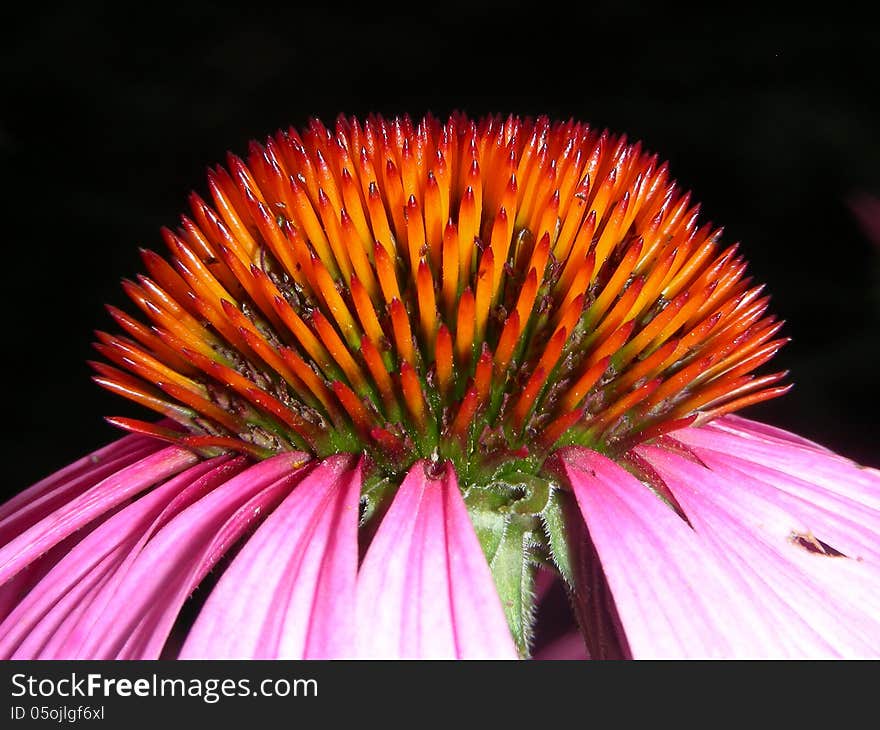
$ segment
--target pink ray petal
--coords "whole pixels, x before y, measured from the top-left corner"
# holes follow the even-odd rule
[[[428,462],[420,461],[412,467],[401,485],[368,550],[358,576],[356,618],[359,655],[373,658],[516,658],[516,651],[493,580],[458,487],[454,470],[448,465],[442,478],[427,476]]]
[[[771,425],[751,420],[734,414],[730,414],[714,420],[706,428],[724,430],[746,436],[753,436],[776,442],[780,441],[803,446],[828,455],[833,455],[833,452],[824,446],[801,436]]]
[[[217,485],[226,481],[244,466],[245,459],[222,456],[191,467],[115,513],[67,550],[65,554],[22,600],[0,626],[0,657],[8,657],[15,653],[21,657],[37,657],[51,639],[58,641],[58,628],[71,620],[71,604],[82,610],[87,606],[86,593],[111,575],[140,544],[168,518]]]
[[[183,604],[226,552],[244,535],[250,532],[262,516],[271,513],[302,477],[301,472],[282,477],[260,491],[244,503],[219,528],[189,572],[157,588],[154,600],[149,604],[141,604],[142,612],[128,636],[116,651],[115,659],[153,659],[159,657],[167,642]]]
[[[83,457],[50,475],[16,495],[0,506],[0,521],[27,505],[32,503],[46,493],[79,479],[84,476],[101,470],[106,462],[129,456],[131,463],[141,457],[141,452],[154,452],[163,448],[164,444],[156,439],[137,434],[130,434]]]
[[[262,515],[275,507],[301,477],[306,456],[296,453],[286,453],[265,460],[237,474],[187,506],[168,520],[164,514],[157,519],[157,530],[148,532],[148,540],[143,539],[96,589],[81,611],[64,624],[41,655],[45,658],[155,658],[159,656],[183,603],[215,563]]]
[[[754,428],[754,423],[738,418],[724,417],[699,428],[688,428],[670,433],[672,437],[690,447],[701,447],[734,455],[747,461],[758,463],[787,475],[791,475],[852,500],[857,501],[874,509],[880,509],[880,471],[860,466],[845,458],[809,444],[797,443],[780,438],[769,437],[762,428]],[[846,474],[846,478],[841,479],[841,474]]]
[[[826,541],[830,532],[838,540],[847,541],[847,526],[838,514],[814,507],[762,480],[763,471],[760,466],[752,473],[732,469],[721,459],[712,459],[711,469],[677,453],[649,445],[639,450],[665,481],[707,547],[727,574],[737,579],[753,602],[762,606],[760,621],[775,634],[789,656],[820,657],[877,657],[880,653],[880,569],[875,548],[855,558],[830,556],[806,549],[795,537],[810,536]],[[861,525],[853,521],[848,526],[866,547],[880,538],[880,520],[876,516]],[[756,631],[756,624],[741,626],[739,634]],[[842,468],[837,479],[845,482],[850,475]],[[768,650],[760,655],[777,655]]]
[[[760,621],[761,605],[738,599],[739,581],[719,564],[716,556],[707,550],[701,537],[676,512],[631,474],[606,457],[590,450],[575,447],[561,451],[561,470],[572,487],[611,591],[629,647],[634,658],[717,658],[761,656],[778,648],[772,633],[759,631],[743,634],[741,627]]]
[[[0,587],[0,621],[4,620],[9,614],[30,591],[69,551],[78,542],[78,535],[75,533],[55,546],[39,558],[31,563]],[[101,522],[102,518],[98,518],[95,523]]]
[[[362,478],[361,467],[348,455],[331,457],[312,470],[246,543],[209,597],[183,647],[179,658],[328,658],[351,657],[354,653],[354,603],[358,553],[357,537],[358,511]]]
[[[161,450],[126,467],[110,476],[64,504],[0,548],[0,585],[20,570],[71,534],[112,509],[127,499],[196,463],[200,458],[188,450],[173,446]]]
[[[745,497],[769,503],[783,511],[790,526],[800,525],[803,532],[809,526],[818,535],[852,558],[859,560],[870,559],[873,564],[880,564],[880,510],[799,477],[729,453],[700,447],[690,447],[698,459],[716,474],[724,476],[728,482],[740,482]],[[854,467],[844,464],[839,471],[838,483],[845,481]]]
[[[69,467],[25,490],[0,508],[0,545],[5,544],[53,512],[98,483],[140,460],[158,451],[163,445],[155,439],[151,439],[149,444],[138,441],[129,446],[121,445],[119,451],[109,451],[101,457],[63,478],[58,475],[69,471]]]

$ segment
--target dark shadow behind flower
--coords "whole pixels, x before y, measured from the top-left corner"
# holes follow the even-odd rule
[[[624,138],[572,122],[455,115],[448,120],[348,119],[280,133],[209,173],[210,205],[194,193],[179,229],[163,231],[169,254],[142,253],[147,273],[123,284],[139,316],[109,308],[120,334],[98,333],[97,383],[162,415],[159,424],[117,416],[109,420],[134,433],[49,478],[0,508],[0,655],[12,657],[144,658],[170,654],[168,635],[181,634],[180,657],[496,657],[537,656],[650,657],[876,656],[880,650],[880,475],[792,434],[729,414],[786,392],[785,373],[762,371],[785,340],[737,245],[728,246],[656,157]],[[542,612],[554,586],[568,593],[580,643],[560,629],[542,632]],[[179,619],[188,598],[219,564],[222,569],[190,626]]]
[[[867,238],[873,245],[874,254],[873,261],[873,284],[872,288],[873,300],[876,311],[880,314],[880,200],[875,196],[865,193],[861,193],[850,197],[849,206],[859,223]]]

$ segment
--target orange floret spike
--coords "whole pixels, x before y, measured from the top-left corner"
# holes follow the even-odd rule
[[[429,253],[431,267],[435,271],[439,271],[441,266],[441,256],[443,251],[444,229],[448,219],[442,218],[442,201],[438,183],[433,171],[428,170],[425,188],[424,218],[425,236]]]
[[[563,329],[559,329],[548,343],[537,365],[536,369],[529,379],[520,397],[512,411],[514,422],[521,427],[525,425],[527,415],[534,408],[536,398],[556,364],[562,352],[568,333]]]
[[[721,243],[722,230],[701,219],[700,207],[674,183],[666,164],[627,138],[574,121],[492,116],[475,121],[457,112],[447,118],[339,118],[329,127],[314,118],[302,130],[286,129],[208,172],[208,197],[193,193],[177,230],[162,229],[168,253],[141,252],[147,274],[122,283],[139,316],[111,307],[108,312],[125,336],[98,333],[97,350],[114,365],[94,364],[97,384],[177,422],[179,431],[127,419],[114,419],[119,426],[211,454],[230,449],[253,459],[301,448],[318,458],[342,451],[359,453],[393,485],[420,458],[452,461],[463,485],[485,485],[507,470],[533,476],[559,444],[581,444],[625,461],[639,443],[785,393],[784,373],[758,374],[785,343],[764,291],[749,279],[741,249]]]
[[[471,289],[467,288],[460,298],[457,315],[456,326],[455,354],[458,366],[466,370],[470,364],[475,340],[475,301]]]
[[[611,310],[585,341],[584,346],[592,346],[594,342],[601,342],[613,332],[628,316],[632,312],[635,302],[639,297],[644,285],[644,279],[638,278],[630,283]]]
[[[451,211],[450,175],[447,162],[442,151],[439,148],[435,157],[433,171],[438,184],[439,198],[439,213],[441,221],[446,221],[450,219]]]
[[[343,407],[350,417],[356,429],[363,434],[368,434],[375,425],[374,420],[367,409],[358,397],[350,388],[340,381],[335,381],[331,386],[336,396]]]
[[[598,414],[589,424],[589,429],[595,436],[599,436],[603,433],[628,411],[636,406],[652,394],[660,386],[660,379],[654,379],[646,383],[627,395],[619,399],[608,408]]]
[[[556,293],[569,290],[572,286],[574,280],[586,259],[589,258],[590,263],[588,283],[595,279],[596,258],[595,249],[591,250],[596,224],[595,212],[591,212],[578,232],[567,260],[555,288]]]
[[[404,209],[404,214],[406,225],[406,233],[411,271],[413,276],[417,275],[419,261],[428,254],[425,236],[425,229],[421,211],[415,196],[411,195]]]
[[[475,241],[478,235],[478,222],[475,198],[473,189],[468,186],[461,199],[458,217],[459,262],[460,272],[460,278],[459,282],[461,287],[466,286],[470,278],[474,261]]]
[[[716,357],[709,355],[693,362],[670,377],[664,382],[657,389],[645,402],[645,406],[649,408],[669,397],[680,393],[685,390],[696,377],[713,363]]]
[[[371,251],[373,239],[367,218],[367,211],[365,199],[355,182],[348,168],[343,167],[341,177],[341,187],[343,198],[344,209],[347,213],[358,236],[365,252]]]
[[[184,425],[191,423],[196,411],[168,401],[159,390],[141,383],[137,379],[118,375],[121,371],[107,367],[115,372],[111,375],[96,375],[91,377],[93,381],[110,392],[133,401],[145,407]],[[224,411],[224,418],[228,418]]]
[[[389,256],[396,256],[395,237],[392,233],[383,202],[377,185],[375,181],[371,181],[369,185],[367,206],[374,238]]]
[[[539,239],[532,252],[528,267],[528,271],[535,270],[539,281],[542,281],[545,274],[550,248],[550,239],[549,234],[545,234]]]
[[[506,209],[502,206],[495,217],[492,226],[490,241],[490,247],[494,255],[494,263],[492,285],[492,291],[494,292],[493,301],[497,301],[500,297],[504,271],[512,236],[512,225],[508,217]]]
[[[428,361],[432,360],[437,326],[437,311],[433,278],[429,266],[423,258],[419,264],[417,279],[417,295],[419,308],[421,339],[424,353]]]
[[[560,416],[550,423],[546,428],[542,429],[538,438],[539,448],[543,451],[549,451],[557,441],[570,429],[583,419],[583,412],[579,409],[575,409]]]
[[[660,312],[653,316],[650,320],[622,349],[619,355],[619,361],[622,366],[627,364],[645,348],[652,340],[680,311],[689,298],[689,292],[683,292],[664,307]]]
[[[403,304],[400,300],[395,298],[390,303],[389,308],[395,345],[400,359],[412,366],[415,364],[415,352],[413,344],[413,337],[408,314]]]
[[[400,300],[401,296],[395,271],[394,259],[392,259],[381,245],[376,244],[374,251],[375,255],[376,269],[382,292],[386,303],[390,305],[393,300]]]
[[[477,400],[478,406],[482,406],[486,401],[491,383],[492,377],[492,366],[493,360],[491,352],[484,342],[482,351],[477,363],[474,379],[474,387],[477,393]]]
[[[722,405],[696,415],[690,417],[694,419],[694,425],[699,425],[713,419],[755,404],[785,395],[793,387],[793,383],[769,388],[734,399]]]
[[[288,429],[311,448],[316,448],[321,435],[314,426],[303,419],[301,415],[286,406],[276,398],[255,385],[247,378],[234,370],[216,362],[210,361],[198,354],[184,348],[183,353],[192,359],[196,365],[222,385],[229,388]]]
[[[208,399],[170,382],[158,382],[158,387],[173,398],[189,406],[199,413],[215,422],[232,433],[240,433],[245,427],[244,421],[228,412]]]
[[[629,338],[635,327],[635,322],[630,320],[619,327],[598,346],[589,356],[586,361],[589,366],[606,357],[612,357],[622,348],[624,344]]]
[[[367,382],[360,368],[352,357],[351,353],[328,320],[320,311],[314,310],[311,316],[311,324],[317,337],[326,347],[330,355],[344,373],[349,382],[358,393],[364,393],[367,388]]]
[[[481,256],[476,281],[475,306],[475,343],[482,342],[485,338],[493,292],[492,287],[494,264],[494,256],[491,247],[487,247]]]
[[[567,391],[562,402],[562,410],[569,411],[575,409],[582,401],[593,387],[607,370],[611,359],[608,355],[587,366],[585,371],[575,380],[573,384]]]
[[[774,388],[766,388],[777,383],[788,375],[787,371],[777,373],[757,378],[752,375],[744,376],[731,380],[723,380],[715,386],[694,395],[677,406],[671,413],[677,416],[694,410],[698,408],[704,408],[716,410],[723,405],[746,397],[755,398],[765,389],[774,392],[778,392],[780,388],[790,388],[791,386],[778,386]],[[750,402],[759,402],[764,399],[758,399]]]
[[[574,300],[580,297],[585,301],[589,282],[595,262],[595,256],[591,253],[582,262],[576,273],[570,286],[565,292],[558,309],[558,316],[565,312]]]
[[[513,356],[521,333],[520,322],[518,312],[514,310],[506,321],[497,345],[495,352],[496,373],[498,378],[502,380],[506,377],[506,372]]]
[[[119,326],[138,342],[152,352],[163,362],[178,372],[190,375],[193,369],[190,363],[183,359],[175,350],[164,343],[161,338],[148,328],[114,307],[107,305],[107,310]],[[160,310],[149,302],[145,302],[146,308],[155,312],[155,319],[164,319],[165,313]],[[208,348],[196,339],[200,346]]]
[[[555,331],[563,329],[570,333],[574,332],[583,311],[585,295],[580,294],[562,311]]]
[[[436,362],[436,372],[437,382],[441,396],[444,400],[448,399],[453,383],[454,376],[453,371],[454,367],[452,337],[448,329],[445,324],[441,324],[438,332],[435,352]]]
[[[442,298],[444,313],[448,321],[452,321],[458,296],[458,290],[460,279],[458,234],[456,225],[449,220],[444,230],[442,244],[442,272],[441,276],[442,292]]]
[[[319,189],[317,206],[322,225],[339,271],[339,275],[334,275],[334,278],[341,278],[344,282],[349,280],[353,270],[348,249],[342,236],[339,214],[334,208],[324,190]]]
[[[586,316],[589,323],[594,324],[599,322],[614,301],[621,293],[634,268],[642,249],[642,242],[639,238],[630,245],[620,263],[614,270],[612,275],[593,304],[589,308]],[[598,263],[593,274],[595,279]],[[597,262],[601,260],[597,257]]]
[[[222,167],[218,167],[208,171],[208,184],[218,212],[223,219],[237,245],[235,251],[243,262],[250,262],[258,245],[248,230],[247,225],[250,221],[250,217],[245,210],[242,199],[230,175]],[[230,160],[234,164],[241,161],[232,156]]]
[[[300,317],[289,302],[280,296],[273,297],[273,305],[286,327],[321,370],[330,377],[334,371],[330,356],[326,349],[321,343],[316,335]]]
[[[510,415],[511,424],[517,433],[521,433],[526,425],[526,418],[536,405],[536,401],[543,386],[548,374],[542,369],[538,368],[532,375],[527,382],[520,395],[515,406]]]
[[[373,268],[365,249],[350,217],[344,208],[340,214],[340,223],[344,245],[348,253],[353,272],[349,278],[349,282],[354,275],[360,277],[370,296],[375,297],[378,293],[378,287]]]
[[[313,257],[312,262],[315,279],[318,287],[318,292],[350,346],[357,347],[359,340],[356,323],[344,300],[337,289],[336,284],[325,267],[317,258]]]
[[[309,366],[301,356],[290,348],[281,346],[279,350],[280,357],[304,384],[320,403],[324,410],[334,421],[338,423],[337,409],[325,380]]]
[[[625,319],[636,318],[644,312],[647,307],[657,301],[664,281],[678,254],[678,249],[673,249],[665,252],[648,273],[638,297],[624,317]]]
[[[292,207],[290,211],[297,226],[302,229],[309,243],[334,278],[339,277],[339,269],[326,235],[306,191],[297,177],[291,176],[289,180]]]
[[[110,424],[118,427],[130,433],[135,433],[156,438],[162,441],[177,443],[188,437],[187,431],[178,431],[135,419],[123,417],[106,417],[105,420]]]
[[[383,178],[383,192],[391,218],[395,238],[403,247],[407,245],[406,231],[405,210],[407,204],[399,172],[397,167],[392,159],[386,159],[382,167],[384,171]]]
[[[176,315],[185,316],[186,311],[184,302],[191,289],[176,270],[160,256],[154,252],[146,249],[140,249],[141,258],[149,274],[162,291],[157,295],[161,298],[163,307]],[[171,236],[170,231],[167,236],[163,236],[168,241]],[[140,276],[139,281],[148,277]],[[123,288],[127,281],[123,280]]]
[[[371,298],[369,293],[357,277],[353,276],[350,282],[350,291],[355,310],[364,332],[374,345],[378,346],[384,338],[384,334]]]
[[[682,350],[680,339],[673,339],[666,342],[651,354],[637,361],[630,364],[615,382],[615,388],[621,392],[627,390],[643,379],[652,378],[674,363],[677,358],[677,353]],[[623,359],[623,355],[619,352],[615,359]]]
[[[478,408],[478,394],[475,387],[471,386],[467,391],[461,401],[458,410],[450,428],[450,433],[453,438],[465,445]]]
[[[411,416],[414,424],[419,433],[423,433],[426,429],[427,415],[423,389],[415,370],[408,362],[402,362],[400,370],[401,389],[407,409]]]
[[[370,340],[365,338],[361,343],[361,354],[373,380],[378,390],[387,415],[389,419],[401,417],[391,377],[378,350]]]
[[[95,332],[100,342],[95,344],[95,348],[106,357],[121,367],[150,382],[156,384],[164,382],[171,382],[193,393],[204,395],[204,386],[170,368],[132,343],[102,332]]]
[[[529,320],[535,304],[538,287],[538,274],[536,268],[531,268],[520,291],[516,306],[516,310],[522,327],[526,326]]]

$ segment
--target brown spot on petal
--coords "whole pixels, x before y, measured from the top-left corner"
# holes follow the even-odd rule
[[[792,532],[789,538],[792,543],[802,548],[811,553],[816,553],[830,557],[849,557],[816,537],[808,531],[804,533]]]

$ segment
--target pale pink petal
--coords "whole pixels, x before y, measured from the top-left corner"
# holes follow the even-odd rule
[[[706,466],[716,474],[723,475],[728,482],[742,482],[742,490],[751,498],[771,503],[783,511],[789,524],[809,525],[814,533],[852,558],[859,560],[869,559],[874,564],[880,563],[880,510],[804,479],[727,452],[691,446],[692,453]],[[838,483],[845,481],[854,468],[846,463],[839,470]]]
[[[155,658],[159,656],[184,601],[216,562],[253,523],[282,500],[300,477],[305,459],[302,454],[288,453],[270,458],[241,472],[195,501],[169,519],[160,514],[155,533],[148,531],[106,578],[95,585],[94,592],[61,626],[40,655],[45,658]]]
[[[772,442],[777,442],[781,441],[787,444],[794,444],[806,447],[830,455],[834,453],[824,446],[801,436],[771,425],[748,419],[734,414],[730,414],[716,419],[706,426],[706,428],[724,430],[746,436],[756,436]]]
[[[840,500],[832,511],[818,507],[765,481],[766,471],[759,463],[750,473],[743,460],[706,454],[710,462],[707,466],[680,454],[650,445],[639,450],[666,483],[711,554],[718,560],[719,569],[743,586],[743,594],[762,607],[760,620],[784,648],[783,653],[768,649],[761,656],[834,657],[875,657],[880,655],[880,563],[875,545],[880,538],[880,519],[876,516],[866,518],[863,506],[857,503],[848,511]],[[851,557],[833,557],[804,547],[814,538],[836,549],[860,551]],[[838,469],[838,482],[846,482],[855,467]],[[760,627],[753,624],[740,626],[739,635],[757,631]]]
[[[20,570],[77,530],[116,507],[127,499],[196,463],[199,457],[187,450],[172,445],[118,471],[62,505],[8,542],[0,550],[0,585],[8,580]]]
[[[356,621],[359,655],[372,658],[516,658],[516,651],[491,574],[458,487],[454,470],[448,466],[441,478],[429,477],[425,472],[432,466],[423,460],[412,467],[401,485],[368,550],[358,576]]]
[[[738,418],[724,417],[699,428],[684,428],[669,435],[690,447],[701,447],[729,454],[814,484],[826,490],[876,509],[880,509],[880,470],[858,466],[848,459],[808,444],[799,444],[779,438],[768,437],[762,429],[754,429],[754,423]]]
[[[604,456],[587,449],[573,448],[562,451],[562,472],[571,485],[608,582],[629,648],[634,658],[704,658],[753,657],[776,652],[779,648],[772,633],[762,629],[760,603],[739,599],[740,582],[720,565],[716,555],[706,549],[705,541],[661,499],[628,472]],[[759,629],[744,634],[741,629],[756,622]]]
[[[88,604],[84,596],[93,588],[102,584],[153,531],[172,515],[217,485],[226,481],[244,466],[244,458],[219,457],[190,468],[118,511],[91,531],[76,544],[69,547],[54,566],[26,595],[0,626],[0,657],[7,658],[15,653],[22,657],[37,657],[63,624],[70,621],[73,608],[84,610]]]
[[[291,658],[337,658],[354,656],[355,582],[358,556],[357,527],[362,473],[352,456],[333,456],[314,468],[250,538],[224,574],[206,602],[181,651],[180,658]]]

